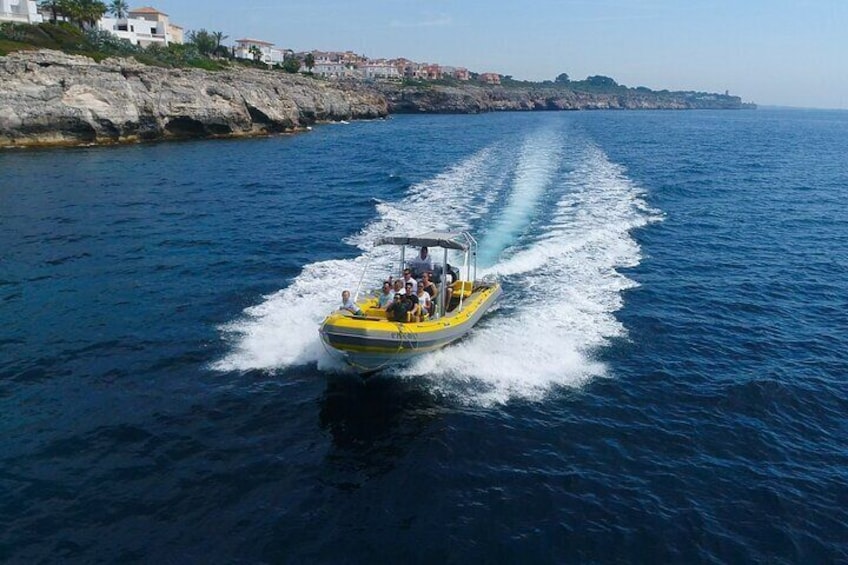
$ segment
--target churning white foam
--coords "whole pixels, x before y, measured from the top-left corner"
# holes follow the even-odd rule
[[[506,248],[514,243],[517,237],[524,232],[533,216],[539,200],[552,181],[554,173],[560,165],[560,151],[561,145],[554,130],[548,130],[529,137],[525,141],[521,149],[508,201],[501,213],[486,229],[477,258],[482,266],[492,265]]]
[[[549,189],[560,196],[548,224],[526,243],[488,269],[486,273],[498,276],[506,287],[500,312],[484,321],[462,342],[399,370],[400,374],[422,376],[444,392],[479,404],[501,403],[515,397],[535,399],[545,394],[552,385],[577,386],[590,378],[606,375],[606,367],[593,359],[593,353],[612,339],[624,335],[625,329],[614,315],[622,306],[621,291],[636,284],[616,270],[638,264],[641,252],[629,231],[661,217],[657,212],[649,209],[642,198],[642,191],[597,147],[586,145],[574,158],[571,170],[552,182]]]
[[[320,262],[307,265],[289,286],[271,296],[222,329],[233,344],[232,351],[215,366],[220,370],[275,369],[315,362],[324,370],[339,370],[338,362],[324,350],[316,331],[321,321],[338,301],[338,291],[342,284],[354,289],[365,264],[371,263],[362,288],[374,288],[387,273],[397,269],[395,249],[369,247],[378,236],[407,232],[410,225],[422,232],[434,229],[469,229],[489,219],[496,201],[506,202],[490,222],[511,235],[501,238],[489,228],[485,242],[497,261],[485,271],[501,278],[505,290],[500,308],[487,315],[463,341],[393,371],[396,376],[411,376],[464,402],[482,404],[505,402],[512,398],[539,398],[556,385],[577,386],[593,377],[605,375],[605,366],[592,358],[598,348],[626,332],[614,314],[622,305],[621,291],[635,285],[617,270],[638,264],[641,252],[629,231],[661,216],[646,206],[641,189],[597,147],[584,141],[566,140],[577,147],[564,148],[562,136],[543,131],[531,133],[517,154],[505,145],[490,146],[430,180],[412,186],[402,201],[377,203],[377,218],[347,240],[364,251],[356,259]],[[556,202],[544,220],[535,221],[538,201]]]

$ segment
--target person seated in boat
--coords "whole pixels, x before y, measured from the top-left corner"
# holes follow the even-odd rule
[[[444,269],[440,278],[440,282],[436,288],[444,292],[445,298],[445,303],[447,311],[451,311],[451,302],[453,295],[452,283],[457,279],[457,271],[448,264],[446,269]],[[434,303],[438,304],[440,302],[436,300],[434,295]]]
[[[426,316],[431,316],[432,314],[433,303],[431,299],[430,294],[424,289],[423,285],[419,285],[417,296],[418,301],[419,305],[419,317],[420,319]]]
[[[351,298],[349,290],[343,290],[342,295],[342,304],[339,309],[344,310],[351,312],[354,316],[364,316],[364,312],[359,308]]]
[[[429,295],[431,299],[435,299],[438,293],[438,288],[435,283],[431,279],[431,275],[428,271],[422,274],[422,278],[419,284],[419,288],[423,288]]]
[[[398,279],[394,281],[393,286],[393,292],[396,294],[401,294],[401,295],[405,294],[405,291],[402,279]]]
[[[403,272],[403,277],[402,281],[405,289],[406,285],[412,284],[412,289],[413,293],[417,293],[417,281],[412,277],[412,273],[410,269],[406,268]]]
[[[438,286],[431,280],[431,276],[429,273],[425,273],[419,283],[419,288],[423,288],[429,297],[429,305],[428,312],[431,319],[435,314],[436,309],[438,302]]]
[[[406,283],[405,288],[406,292],[404,296],[404,301],[409,303],[409,307],[407,315],[407,321],[410,322],[414,321],[419,323],[421,319],[421,307],[417,293],[414,289],[412,281]]]
[[[419,277],[425,272],[432,272],[434,268],[432,257],[429,255],[427,246],[422,246],[419,255],[408,261],[408,266],[412,271],[412,275],[415,277]]]
[[[408,313],[409,309],[407,301],[404,300],[404,295],[397,292],[394,296],[393,302],[387,307],[386,312],[389,319],[399,322],[408,322]]]
[[[378,307],[384,310],[392,303],[394,295],[392,285],[388,280],[383,282],[382,291],[378,297]]]

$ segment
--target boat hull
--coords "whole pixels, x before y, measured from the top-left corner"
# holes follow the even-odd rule
[[[485,313],[493,307],[502,292],[499,284],[490,284],[478,289],[464,302],[462,310],[452,312],[442,318],[414,323],[402,323],[386,320],[382,312],[372,307],[371,301],[363,305],[368,316],[361,318],[354,317],[345,312],[336,312],[327,317],[319,331],[322,341],[348,364],[361,373],[371,373],[392,365],[403,364],[418,356],[440,349],[466,335]]]

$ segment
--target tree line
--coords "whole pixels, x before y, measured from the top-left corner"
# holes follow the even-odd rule
[[[41,0],[38,5],[44,10],[50,13],[52,22],[56,23],[60,18],[78,24],[82,30],[86,25],[93,27],[107,12],[118,18],[124,18],[129,13],[129,3],[125,0],[113,0],[108,4],[100,0]]]

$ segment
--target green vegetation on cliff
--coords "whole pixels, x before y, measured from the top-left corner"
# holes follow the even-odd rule
[[[156,44],[145,47],[135,45],[108,32],[94,29],[85,30],[66,22],[32,24],[0,23],[0,56],[17,51],[44,49],[51,49],[74,55],[88,56],[98,62],[109,57],[131,57],[146,65],[170,68],[200,68],[206,70],[222,70],[234,65],[270,69],[266,63],[235,59],[229,49],[221,44],[228,37],[219,31],[210,32],[204,29],[189,31],[186,36],[186,43],[165,46]],[[300,61],[291,57],[274,69],[296,74],[300,67]]]
[[[136,46],[105,31],[93,30],[84,30],[65,22],[32,25],[7,23],[0,25],[0,56],[16,51],[40,49],[50,49],[72,54],[87,56],[97,61],[110,57],[133,57],[145,64],[163,67],[195,67],[210,70],[221,69],[222,65],[201,54],[194,44],[173,44],[166,47],[154,45],[146,48]]]

